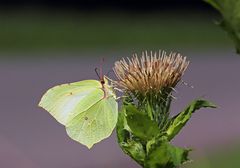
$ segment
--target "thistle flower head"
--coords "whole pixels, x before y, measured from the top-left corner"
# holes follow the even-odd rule
[[[186,59],[186,57],[184,57],[179,54],[175,53],[170,53],[168,56],[165,51],[153,52],[149,52],[145,51],[147,52],[142,52],[142,57],[137,56],[137,54],[133,54],[133,57],[126,60],[123,58],[122,60],[115,62],[114,71],[118,79],[115,83],[117,86],[128,92],[142,94],[140,95],[145,95],[148,93],[158,93],[166,89],[170,89],[174,88],[181,78],[189,63]]]

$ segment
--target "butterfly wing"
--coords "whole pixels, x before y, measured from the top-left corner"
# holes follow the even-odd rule
[[[73,139],[85,145],[89,148],[90,148],[96,143],[110,136],[113,130],[116,125],[118,116],[118,106],[116,101],[114,97],[110,96],[103,99],[98,102],[85,111],[76,116],[75,118],[68,123],[67,122],[66,128],[68,135]]]
[[[86,80],[82,81],[66,84],[56,86],[48,90],[43,96],[39,104],[39,106],[43,108],[49,112],[57,121],[64,125],[65,125],[70,121],[76,116],[85,111],[95,104],[104,97],[104,93],[102,89],[101,88],[102,86],[100,82],[96,80]]]

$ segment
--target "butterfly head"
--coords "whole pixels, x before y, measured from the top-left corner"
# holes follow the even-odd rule
[[[102,87],[105,93],[105,97],[113,96],[116,100],[116,94],[111,83],[112,80],[107,77],[108,76],[103,76],[103,80],[101,81],[100,81],[102,85]]]
[[[104,76],[103,79],[100,79],[100,83],[103,85],[106,83],[105,78]]]

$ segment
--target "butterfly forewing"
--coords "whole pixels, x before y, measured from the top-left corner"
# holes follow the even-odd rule
[[[104,97],[104,93],[102,89],[101,88],[101,84],[99,81],[93,80],[85,80],[87,81],[82,81],[73,83],[65,84],[56,86],[48,90],[43,96],[39,104],[39,106],[43,107],[46,110],[58,121],[64,125],[69,121],[80,113],[84,111],[85,111]]]

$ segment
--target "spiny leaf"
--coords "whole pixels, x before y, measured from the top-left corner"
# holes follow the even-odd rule
[[[141,140],[146,141],[150,140],[152,138],[160,133],[160,129],[158,127],[157,123],[149,118],[145,113],[141,112],[134,106],[130,104],[128,105],[126,105],[126,115],[127,123],[133,134],[141,139]]]
[[[230,37],[231,37],[235,44],[236,48],[238,54],[240,54],[240,0],[204,0],[211,5],[220,12],[223,18],[222,21],[220,21],[219,25],[226,31],[227,31]]]
[[[148,149],[148,152],[145,160],[145,164],[144,167],[147,168],[174,168],[181,165],[181,164],[186,162],[189,161],[188,157],[189,149],[183,149],[172,145],[168,142],[167,137],[161,136],[153,138],[151,141],[149,141],[147,145]]]
[[[121,146],[124,150],[124,152],[130,156],[132,158],[138,163],[141,165],[144,165],[145,156],[145,152],[143,148],[143,145],[139,142],[132,140],[130,140],[126,143],[122,143]]]
[[[117,136],[119,144],[126,142],[128,141],[126,140],[130,138],[130,134],[129,129],[127,125],[125,110],[125,108],[122,108],[122,109],[118,116],[118,121],[116,127]]]
[[[216,107],[213,103],[212,103],[205,100],[196,100],[191,103],[190,104],[185,110],[181,112],[177,115],[171,119],[171,123],[166,132],[169,140],[170,140],[176,135],[180,132],[180,131],[185,125],[190,118],[192,114],[193,113],[197,110],[203,107],[217,108]]]
[[[117,126],[116,128],[118,140],[119,145],[123,151],[123,152],[127,154],[132,158],[138,163],[141,165],[143,165],[145,157],[145,152],[141,143],[138,142],[130,139],[130,132],[127,130],[129,129],[127,125],[125,112],[125,108],[123,108],[121,112],[119,114]]]

